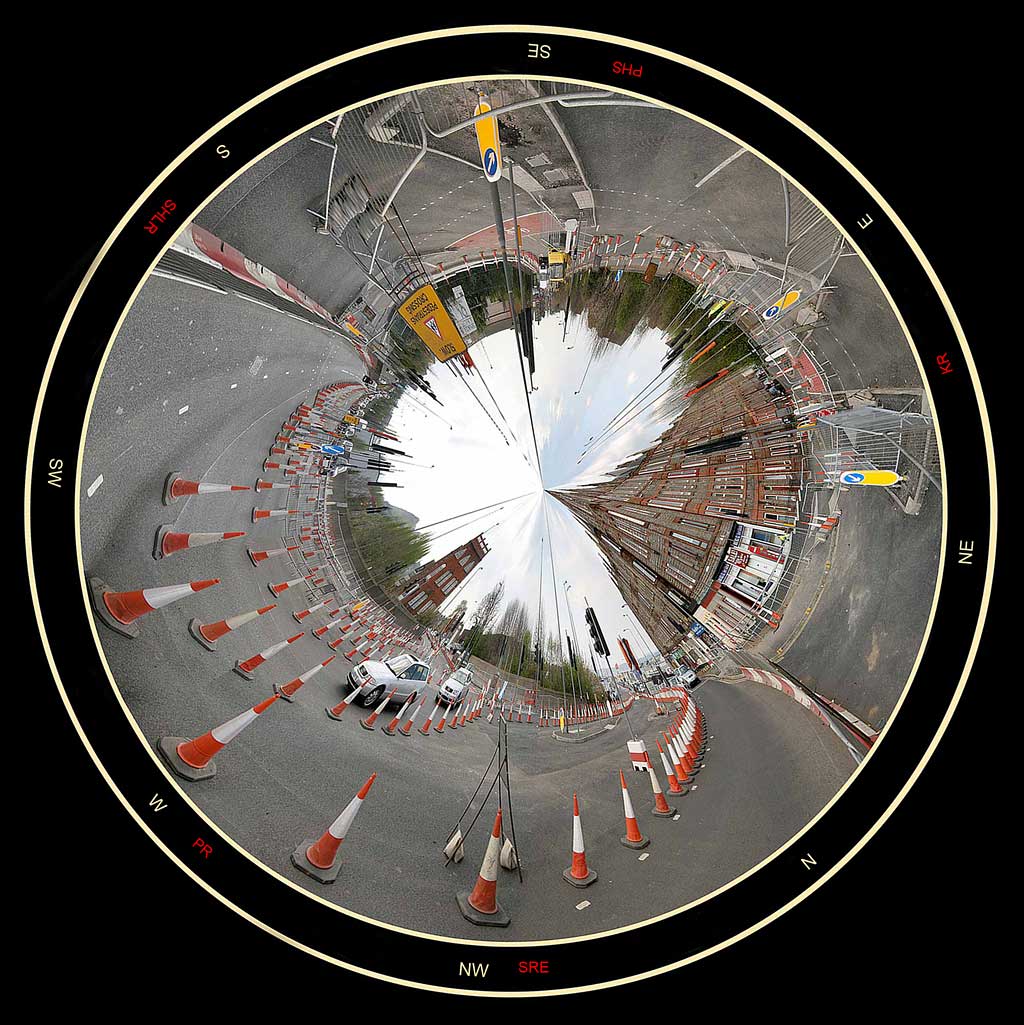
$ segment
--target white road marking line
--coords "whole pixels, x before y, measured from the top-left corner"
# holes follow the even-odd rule
[[[722,170],[747,151],[743,146],[733,154],[718,165],[703,178],[695,184],[694,188],[699,188]]]
[[[178,414],[179,416],[183,414],[189,410],[189,405],[185,405],[178,410]]]
[[[104,479],[102,474],[100,474],[87,489],[87,497],[91,498],[96,491],[101,485]]]

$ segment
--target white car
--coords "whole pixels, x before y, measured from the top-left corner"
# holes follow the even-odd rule
[[[700,681],[693,669],[687,668],[678,668],[675,674],[677,680],[683,685],[686,690],[693,690],[700,682]]]
[[[473,679],[473,670],[468,667],[462,667],[457,670],[445,680],[438,690],[439,698],[451,706],[462,700]]]
[[[426,663],[418,661],[408,654],[401,654],[383,661],[367,660],[353,667],[347,678],[350,689],[362,688],[363,692],[357,700],[365,707],[375,706],[387,692],[394,691],[390,704],[402,704],[411,696],[415,698],[424,688],[431,669]]]

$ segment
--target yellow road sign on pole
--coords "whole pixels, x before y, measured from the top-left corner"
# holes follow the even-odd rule
[[[501,149],[497,121],[495,117],[490,117],[476,122],[475,127],[482,164],[487,180],[491,182],[498,182],[501,178]],[[480,101],[473,112],[475,117],[488,112],[491,108],[481,95]]]
[[[432,286],[427,285],[414,292],[400,307],[401,316],[416,332],[420,339],[431,351],[439,361],[444,362],[456,355],[466,351],[465,342]]]

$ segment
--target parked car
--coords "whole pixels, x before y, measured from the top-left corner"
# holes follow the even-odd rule
[[[677,679],[684,687],[688,691],[694,690],[701,682],[694,670],[690,668],[683,667],[676,670],[675,674]]]
[[[440,699],[451,706],[462,700],[473,679],[473,670],[467,666],[458,669],[443,682],[438,691]]]
[[[404,703],[411,695],[414,699],[422,691],[430,672],[429,664],[416,660],[405,653],[383,661],[367,660],[353,667],[348,674],[347,680],[350,688],[365,688],[357,701],[364,707],[371,707],[378,703],[384,695],[394,689],[394,694],[390,703]]]

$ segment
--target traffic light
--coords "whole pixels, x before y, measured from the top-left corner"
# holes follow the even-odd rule
[[[607,657],[610,653],[599,623],[593,609],[588,606],[585,612],[585,617],[588,627],[594,648],[598,654]]]
[[[577,666],[575,654],[570,636],[567,633],[566,637],[568,648],[570,663],[573,668],[577,668]]]

